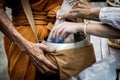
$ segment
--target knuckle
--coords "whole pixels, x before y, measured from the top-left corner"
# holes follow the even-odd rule
[[[61,31],[60,30],[56,33],[60,34]]]
[[[48,69],[44,72],[49,73],[50,73],[50,70]]]
[[[46,73],[50,72],[49,68],[48,70],[47,68]]]
[[[46,72],[42,71],[41,70],[42,74],[46,74],[44,73]]]

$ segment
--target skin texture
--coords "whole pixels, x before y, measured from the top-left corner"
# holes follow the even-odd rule
[[[77,17],[84,18],[88,19],[95,20],[99,21],[99,16],[100,8],[93,7],[87,0],[79,0],[79,3],[76,3],[76,4],[69,13],[61,15],[58,15],[57,18],[60,19],[69,19],[73,18],[72,19]],[[112,26],[100,23],[91,23],[87,24],[86,30],[87,34],[90,34],[102,37],[109,38],[120,38],[120,31],[113,28]],[[54,28],[53,31],[54,37],[58,38],[60,37],[64,38],[68,36],[69,34],[73,34],[79,32],[81,33],[82,32],[83,34],[84,30],[85,23],[75,23],[65,22],[59,25],[57,26],[59,27]]]
[[[21,35],[15,28],[13,24],[8,17],[2,8],[2,4],[6,1],[4,0],[0,0],[0,6],[1,4],[0,9],[0,16],[1,14],[0,19],[0,31],[1,31],[7,36],[17,45],[18,45],[23,52],[26,52],[27,55],[30,56],[31,59],[34,64],[38,69],[40,72],[48,74],[56,74],[58,70],[56,66],[55,66],[47,60],[45,56],[44,55],[44,51],[49,52],[55,52],[56,50],[48,46],[46,46],[40,43],[33,43],[27,40],[21,36]]]
[[[120,38],[120,31],[115,29],[114,29],[108,25],[104,24],[90,23],[92,24],[88,24],[87,26],[87,30],[85,31],[89,34],[90,34],[102,37],[111,38]],[[59,25],[55,28],[53,29],[54,37],[58,39],[59,37],[64,38],[70,35],[70,34],[74,34],[80,32],[78,33],[83,33],[83,28],[85,24],[83,23],[75,23],[69,22],[65,22]]]
[[[99,16],[100,8],[95,7],[90,4],[87,0],[79,0],[79,2],[75,4],[70,12],[66,14],[60,15],[59,15],[56,17],[60,19],[65,18],[74,18],[78,17],[83,18],[95,20],[99,21]]]

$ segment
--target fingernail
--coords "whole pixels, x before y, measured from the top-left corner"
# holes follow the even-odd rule
[[[61,19],[60,14],[59,16],[58,14],[57,19]]]
[[[58,18],[59,19],[61,19],[60,15]]]

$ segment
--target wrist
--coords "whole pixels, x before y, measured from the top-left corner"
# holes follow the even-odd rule
[[[79,33],[84,33],[83,27],[84,25],[84,23],[79,23],[79,30],[78,28]]]
[[[12,30],[10,32],[11,37],[10,37],[13,42],[19,47],[21,51],[25,51],[31,42],[25,39],[14,27],[14,25],[11,25],[10,29],[8,30]]]
[[[28,50],[31,46],[32,43],[28,41],[25,39],[26,40],[21,40],[21,42],[22,43],[18,44],[21,50],[22,51],[27,52],[25,51],[29,51]]]
[[[99,18],[100,8],[92,7],[94,8],[91,8],[89,15],[89,17],[88,18],[99,21]]]
[[[32,55],[29,53],[30,52],[28,51],[33,49],[33,43],[29,41],[25,40],[26,41],[22,42],[21,51],[22,51],[28,54],[28,55]]]
[[[79,26],[79,32],[84,34],[87,35],[87,27],[90,22],[88,21],[89,22],[80,23]]]

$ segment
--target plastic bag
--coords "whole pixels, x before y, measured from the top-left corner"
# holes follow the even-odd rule
[[[114,55],[112,55],[103,60],[94,64],[90,67],[84,70],[75,77],[73,77],[70,79],[68,80],[116,80],[117,75],[116,70],[116,66],[117,68],[116,63],[116,59]]]
[[[70,13],[69,12],[72,8],[74,5],[75,4],[80,0],[63,0],[63,2],[60,9],[57,13],[57,15],[62,15],[66,13]],[[53,37],[52,30],[51,31],[48,37],[47,41],[55,43],[64,43],[64,39],[62,38],[57,39]],[[61,23],[65,22],[65,19],[56,19],[55,23],[53,27],[54,29],[56,27]]]

